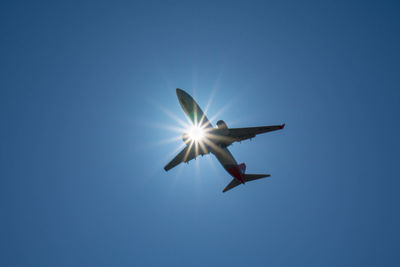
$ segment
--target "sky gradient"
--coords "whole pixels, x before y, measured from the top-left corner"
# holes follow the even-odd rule
[[[59,3],[51,1],[1,1],[0,6],[0,119],[1,123],[0,178],[0,266],[400,266],[399,170],[400,34],[399,4],[394,1],[136,1],[82,1]],[[179,126],[176,118],[187,121],[174,92],[178,86],[192,95],[203,109],[210,103],[207,115],[214,124],[222,118],[230,128],[287,123],[284,130],[266,134],[230,147],[238,163],[245,162],[249,173],[271,173],[271,178],[246,184],[223,194],[222,190],[232,179],[210,154],[165,173],[163,169],[181,144],[181,134],[170,129]]]

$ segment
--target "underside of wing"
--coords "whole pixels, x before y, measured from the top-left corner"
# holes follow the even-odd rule
[[[164,167],[165,171],[168,171],[183,162],[188,162],[193,159],[200,155],[204,155],[209,153],[208,149],[192,142],[193,143],[188,144],[181,152],[179,152],[177,156],[173,159]]]
[[[285,124],[280,125],[265,126],[257,127],[237,128],[229,128],[229,137],[233,139],[235,141],[241,141],[253,138],[257,135],[260,134],[273,131],[280,130],[284,128]]]

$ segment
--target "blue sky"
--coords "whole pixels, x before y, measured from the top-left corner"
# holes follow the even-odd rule
[[[399,116],[400,24],[398,3],[386,1],[196,1],[82,1],[63,3],[32,1],[3,1],[0,5],[0,117],[1,121],[0,180],[0,266],[367,266],[399,266],[399,245]],[[180,126],[168,113],[186,120],[175,95],[176,87],[186,89],[203,108],[213,96],[208,113],[209,118],[221,112],[212,123],[222,118],[231,128],[286,123],[285,130],[266,134],[230,148],[239,163],[245,162],[249,173],[271,173],[271,179],[249,183],[222,195],[222,190],[231,179],[213,156],[204,157],[165,173],[163,168],[182,141],[165,142],[182,135],[166,128]]]

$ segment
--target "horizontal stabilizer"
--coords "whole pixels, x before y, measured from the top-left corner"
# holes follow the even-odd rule
[[[243,177],[245,182],[247,182],[263,178],[269,177],[271,175],[267,174],[244,174]],[[222,191],[225,192],[241,184],[241,182],[236,179],[234,179],[225,187],[226,188]]]
[[[271,175],[267,174],[244,174],[244,178],[245,182],[251,181],[263,178],[269,177]]]
[[[241,184],[241,182],[234,178],[224,189],[223,192],[225,192]]]

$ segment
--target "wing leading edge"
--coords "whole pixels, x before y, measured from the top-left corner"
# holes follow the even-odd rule
[[[264,126],[258,127],[237,128],[229,128],[229,137],[233,139],[238,142],[252,138],[254,138],[256,135],[264,133],[283,129],[285,127],[285,123],[281,125]]]
[[[175,158],[170,161],[164,168],[165,171],[168,171],[183,162],[187,163],[188,162],[200,155],[204,155],[209,153],[208,149],[199,145],[192,143],[185,146],[175,157]]]

